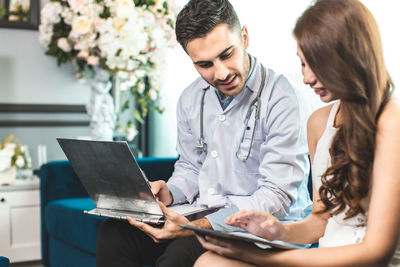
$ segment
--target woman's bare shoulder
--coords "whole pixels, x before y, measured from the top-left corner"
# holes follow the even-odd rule
[[[320,137],[322,134],[324,132],[329,115],[332,108],[333,104],[329,104],[318,109],[312,113],[308,120],[308,128],[309,132],[310,130],[317,134],[315,135]]]
[[[386,105],[380,117],[379,118],[377,128],[378,126],[378,132],[383,131],[390,131],[399,130],[400,132],[400,100],[396,99],[391,99]],[[398,131],[397,134],[399,133]]]

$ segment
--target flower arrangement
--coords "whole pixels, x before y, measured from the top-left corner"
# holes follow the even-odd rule
[[[73,61],[76,66],[76,77],[80,82],[93,78],[97,69],[106,70],[113,79],[121,95],[120,100],[121,113],[128,111],[132,112],[130,118],[142,123],[150,109],[162,112],[164,108],[160,106],[160,91],[162,80],[162,72],[167,48],[175,44],[174,33],[174,23],[176,15],[176,9],[173,0],[53,0],[44,6],[41,12],[41,24],[39,28],[39,38],[48,55],[56,57],[58,65]],[[135,122],[131,119],[124,124],[117,121],[116,130],[125,130],[128,135],[127,140],[131,139],[132,133],[136,132]],[[133,100],[136,107],[130,109]]]
[[[18,168],[30,168],[31,166],[30,158],[27,155],[26,147],[21,145],[18,140],[12,134],[2,141],[0,145],[0,172],[4,171],[14,166]]]

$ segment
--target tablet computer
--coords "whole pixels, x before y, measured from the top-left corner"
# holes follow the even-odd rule
[[[197,234],[203,237],[207,235],[215,237],[236,240],[253,243],[262,248],[266,248],[271,247],[269,248],[290,249],[302,249],[309,248],[311,244],[300,244],[290,243],[278,240],[270,241],[257,236],[251,234],[247,232],[226,232],[209,229],[196,227],[188,225],[183,224],[179,224],[179,226],[185,229],[194,231]]]

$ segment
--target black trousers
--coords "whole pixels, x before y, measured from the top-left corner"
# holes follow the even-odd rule
[[[156,243],[142,231],[132,226],[126,221],[111,219],[107,219],[101,225],[98,233],[96,253],[96,267],[114,267],[152,265],[159,267],[185,267],[192,266],[198,257],[206,251],[194,236],[185,237],[166,242]]]

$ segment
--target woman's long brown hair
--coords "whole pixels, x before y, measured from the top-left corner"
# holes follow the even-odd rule
[[[325,206],[325,211],[329,211],[334,215],[346,210],[346,219],[353,217],[360,213],[365,214],[365,210],[360,201],[368,197],[371,185],[378,118],[385,105],[390,98],[393,86],[385,66],[380,36],[377,24],[369,10],[357,0],[319,0],[306,10],[298,20],[294,30],[294,34],[307,62],[320,82],[336,97],[341,100],[340,109],[342,117],[329,151],[331,158],[331,165],[322,176],[322,185],[319,190],[320,197]]]

